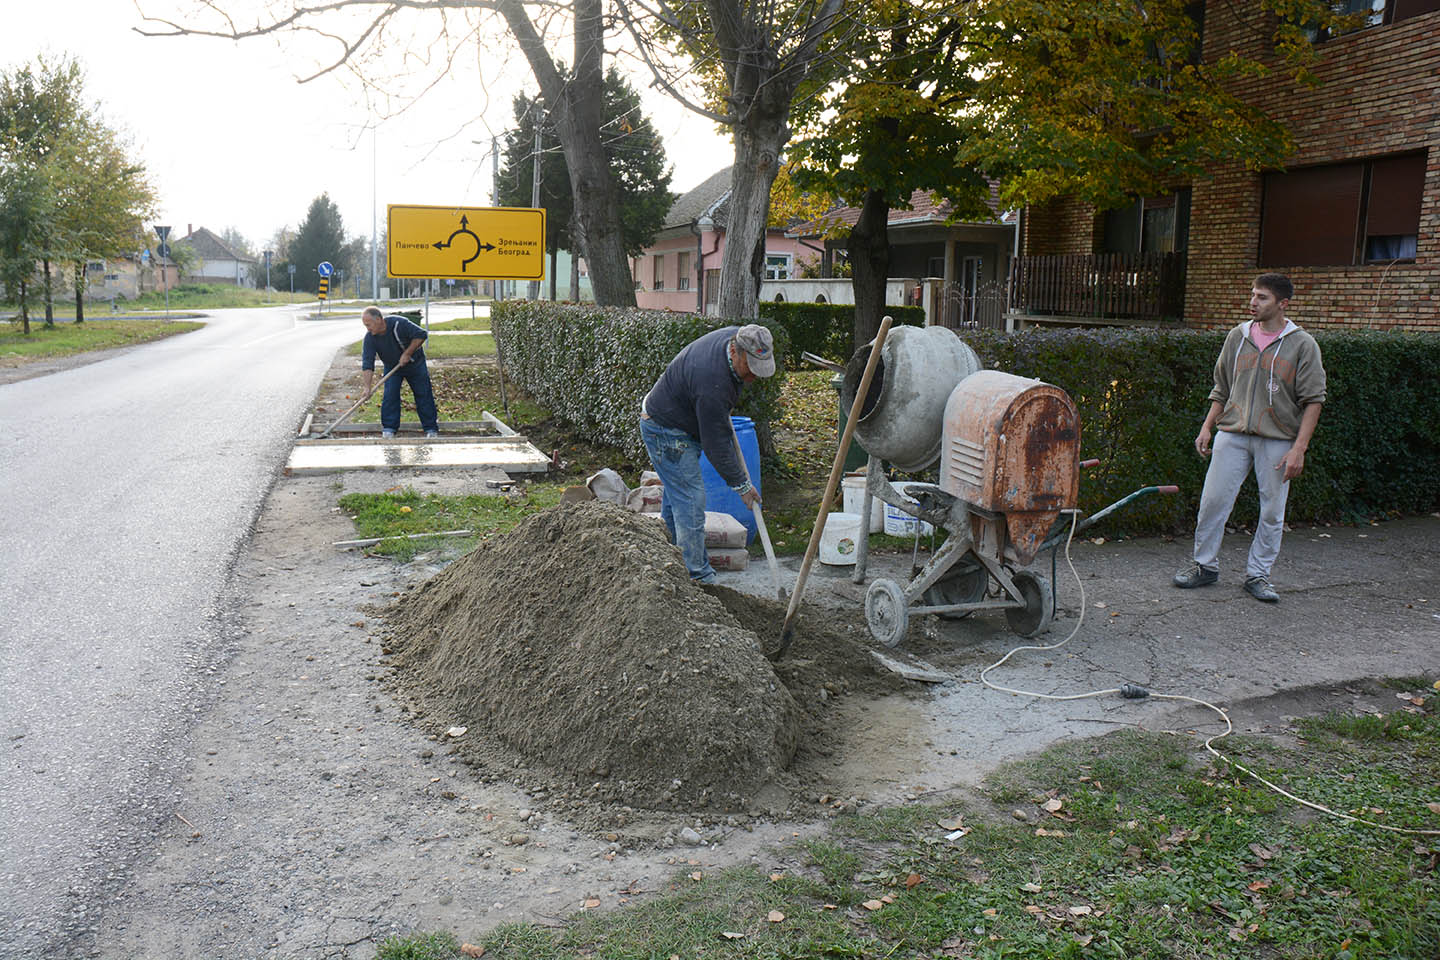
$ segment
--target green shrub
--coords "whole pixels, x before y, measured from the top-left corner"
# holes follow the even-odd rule
[[[854,354],[854,305],[799,302],[761,302],[759,306],[760,318],[768,325],[783,327],[788,334],[789,346],[783,358],[790,367],[800,369],[802,352],[810,352],[844,364]],[[884,311],[894,318],[896,324],[923,326],[925,321],[924,308],[909,306],[887,306]]]
[[[1069,392],[1081,415],[1081,456],[1100,458],[1099,466],[1082,473],[1081,508],[1088,514],[1145,485],[1174,483],[1181,488],[1178,496],[1146,498],[1113,515],[1098,532],[1179,532],[1192,529],[1207,463],[1194,454],[1193,439],[1208,409],[1213,369],[1226,332],[1131,330],[1033,330],[1012,334],[984,331],[963,334],[987,366],[1052,383]],[[1440,337],[1416,333],[1317,332],[1327,374],[1327,400],[1301,476],[1292,484],[1286,519],[1309,521],[1349,520],[1384,514],[1430,512],[1440,507]],[[1259,511],[1252,481],[1243,490],[1233,518],[1240,522],[1253,521]]]
[[[722,319],[689,314],[601,307],[591,304],[560,304],[543,301],[508,301],[492,306],[491,328],[502,353],[507,375],[535,399],[571,425],[592,442],[614,446],[643,462],[645,454],[637,426],[641,401],[674,356],[688,343],[710,331],[730,324]],[[784,362],[773,376],[745,387],[736,413],[754,419],[763,454],[769,454],[769,423],[777,417]],[[784,327],[766,322],[774,337],[777,357],[787,356],[788,340]]]

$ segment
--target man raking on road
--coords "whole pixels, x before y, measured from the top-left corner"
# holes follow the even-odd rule
[[[362,343],[363,394],[368,396],[372,386],[376,356],[382,361],[386,375],[380,413],[383,437],[393,437],[398,429],[401,415],[400,380],[410,383],[418,417],[427,437],[438,437],[438,416],[423,349],[423,345],[428,336],[425,330],[402,316],[386,316],[376,307],[370,306],[362,314],[362,321],[367,331]],[[400,372],[390,376],[397,366]]]
[[[760,502],[734,439],[730,417],[743,385],[775,373],[772,334],[763,326],[752,324],[726,327],[707,333],[686,346],[671,362],[641,403],[640,431],[653,467],[663,482],[662,517],[693,581],[710,584],[717,578],[705,548],[705,494],[699,459],[702,450],[719,476],[752,508]]]

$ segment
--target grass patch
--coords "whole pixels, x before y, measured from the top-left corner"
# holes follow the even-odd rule
[[[316,295],[304,292],[291,293],[287,290],[267,291],[221,284],[203,284],[181,283],[169,292],[169,309],[214,309],[234,307],[255,307],[310,302]],[[126,309],[163,309],[166,304],[165,292],[148,292],[126,302]]]
[[[428,338],[423,349],[428,359],[448,359],[493,356],[497,353],[493,336],[473,334],[464,336],[437,336]],[[352,356],[360,356],[362,352],[362,343],[358,340],[347,349],[347,353]],[[432,378],[436,374],[432,369]],[[363,332],[359,335],[363,338]]]
[[[463,553],[485,536],[510,530],[525,516],[558,504],[563,488],[560,484],[519,484],[511,494],[455,496],[420,494],[410,488],[381,494],[353,493],[340,497],[339,506],[350,514],[359,538],[394,537],[402,539],[387,540],[367,548],[370,553],[402,560],[410,560],[418,553],[443,546],[447,552]],[[433,533],[461,529],[474,530],[474,536],[462,537],[404,539],[414,534]]]
[[[375,960],[451,960],[462,956],[460,943],[449,933],[432,933],[430,934],[414,934],[406,936],[394,935],[383,941],[378,947]]]
[[[64,323],[48,328],[32,321],[30,335],[23,334],[17,321],[0,325],[0,365],[13,366],[38,360],[67,356],[90,351],[134,345],[200,329],[205,324],[191,321],[139,320],[118,320],[88,320],[82,324]]]
[[[1404,836],[1310,814],[1200,751],[1192,739],[1129,731],[1061,746],[1003,769],[974,798],[941,806],[911,805],[837,820],[831,836],[776,855],[792,862],[781,874],[750,868],[676,875],[646,904],[576,917],[558,932],[522,924],[498,929],[481,941],[490,956],[505,958],[600,957],[799,957],[1156,958],[1405,958],[1440,956],[1440,885],[1435,874],[1440,845],[1433,837]],[[1223,741],[1245,763],[1303,796],[1395,825],[1434,829],[1440,819],[1425,804],[1440,801],[1435,775],[1440,723],[1426,708],[1387,717],[1399,737],[1375,737],[1333,715],[1305,721],[1303,749],[1291,750],[1257,738]],[[962,823],[969,833],[950,842],[945,836]],[[1027,810],[1028,823],[1010,817],[1012,805]]]
[[[488,315],[484,316],[478,315],[474,318],[464,317],[432,324],[432,329],[444,331],[490,331],[490,319]]]

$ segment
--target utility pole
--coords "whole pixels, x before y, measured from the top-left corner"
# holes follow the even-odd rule
[[[537,114],[534,121],[534,140],[532,162],[532,208],[539,208],[541,175],[542,139],[542,127],[545,116],[544,110],[536,104]],[[540,281],[529,281],[529,299],[533,301],[539,299]]]
[[[500,206],[499,192],[500,178],[498,136],[492,136],[492,189],[491,204],[494,208]],[[497,301],[501,299],[501,293],[499,288],[500,280],[490,280],[492,298]]]
[[[372,275],[372,291],[371,298],[373,302],[378,300],[378,257],[377,234],[377,199],[376,158],[378,151],[378,127],[372,130]]]

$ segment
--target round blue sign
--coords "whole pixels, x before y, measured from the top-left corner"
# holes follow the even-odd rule
[[[334,271],[334,267],[330,262],[324,261],[319,264],[317,268],[318,274],[322,277],[330,277]]]

